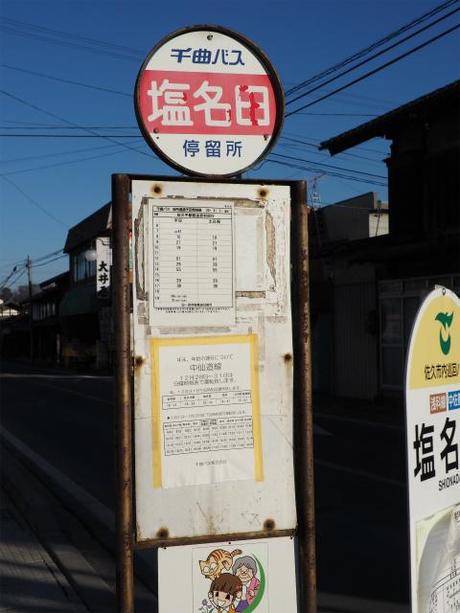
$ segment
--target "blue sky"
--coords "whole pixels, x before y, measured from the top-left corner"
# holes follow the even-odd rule
[[[327,0],[311,1],[227,0],[194,2],[182,0],[159,1],[123,0],[2,0],[0,7],[1,64],[0,125],[0,282],[29,255],[34,260],[63,248],[67,230],[110,199],[110,177],[113,172],[124,172],[175,175],[174,171],[157,159],[143,140],[137,126],[133,105],[133,88],[139,68],[150,49],[164,36],[179,28],[199,23],[218,24],[238,31],[255,41],[272,60],[286,89],[313,76],[439,5],[442,1],[414,0]],[[287,119],[276,152],[311,162],[342,166],[346,175],[352,170],[386,176],[384,160],[390,144],[378,139],[333,158],[315,150],[314,145],[459,78],[460,38],[457,30],[358,84]],[[386,187],[322,174],[320,165],[315,172],[266,163],[244,175],[251,178],[309,179],[318,174],[318,190],[324,205],[372,190],[386,201]],[[347,76],[302,100],[308,102],[448,29],[459,21],[458,13]],[[66,269],[68,261],[64,258],[33,268],[33,282],[38,282]],[[113,135],[124,147],[103,138],[88,138],[96,133]],[[80,138],[45,138],[38,135],[43,134],[72,134]],[[130,134],[138,138],[118,138]],[[78,125],[92,130],[77,130]]]

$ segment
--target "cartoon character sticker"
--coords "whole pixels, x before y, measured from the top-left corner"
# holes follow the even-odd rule
[[[265,592],[265,569],[253,550],[254,544],[250,551],[244,552],[240,549],[228,550],[219,548],[212,550],[204,560],[198,560],[199,569],[202,577],[209,581],[206,596],[200,602],[197,613],[238,613],[242,612],[249,613],[256,610],[263,600]]]
[[[246,611],[255,601],[259,591],[261,583],[259,578],[257,578],[257,568],[256,559],[250,556],[243,556],[235,561],[232,569],[235,576],[237,576],[241,581],[242,585],[241,600],[236,608],[236,612]]]

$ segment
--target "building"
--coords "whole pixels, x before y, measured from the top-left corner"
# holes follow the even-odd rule
[[[70,229],[67,236],[64,250],[69,256],[69,287],[60,305],[59,312],[63,335],[62,344],[64,365],[82,365],[90,367],[104,368],[110,365],[113,351],[110,293],[101,298],[97,294],[97,279],[98,267],[96,246],[99,238],[109,239],[111,232],[111,205],[108,203]]]
[[[62,338],[61,323],[59,317],[59,310],[61,302],[67,290],[69,281],[69,272],[64,272],[39,284],[40,291],[32,296],[30,300],[30,309],[32,317],[31,333],[32,343],[31,351],[33,359],[43,363],[58,364],[62,363]]]
[[[22,312],[18,304],[11,300],[5,301],[0,298],[0,319],[3,319],[17,316]]]
[[[392,140],[390,156],[387,160],[389,189],[388,220],[388,234],[359,238],[360,232],[352,235],[348,223],[339,222],[340,214],[313,210],[310,220],[312,279],[311,283],[314,387],[318,391],[342,397],[370,399],[392,394],[402,397],[406,351],[414,318],[424,296],[437,284],[444,285],[460,294],[460,80],[322,143],[320,148],[336,155],[377,136]]]

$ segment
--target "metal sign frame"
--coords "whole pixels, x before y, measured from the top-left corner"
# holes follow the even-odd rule
[[[289,186],[291,195],[291,281],[294,364],[294,473],[298,524],[295,532],[298,542],[300,591],[298,601],[302,613],[316,613],[316,562],[315,529],[311,355],[311,342],[309,306],[308,215],[306,203],[306,182],[300,181],[258,180],[231,181],[244,184],[281,185]],[[193,178],[117,174],[112,176],[113,262],[113,281],[114,295],[113,310],[116,333],[116,354],[115,377],[117,466],[117,593],[119,612],[134,613],[134,583],[133,564],[135,544],[134,529],[133,474],[133,399],[132,388],[134,361],[131,348],[130,327],[131,298],[129,264],[130,194],[132,180],[169,181],[197,181]],[[268,524],[263,532],[230,535],[234,541],[280,535]],[[190,544],[190,539],[174,539],[173,543],[166,539],[153,543],[154,547]],[[225,539],[225,535],[218,535],[207,542]],[[216,183],[215,179],[200,179],[200,182]]]
[[[202,24],[176,30],[163,38],[149,51],[137,75],[134,91],[134,104],[136,118],[141,132],[146,142],[156,155],[174,169],[189,176],[214,178],[214,179],[234,176],[243,173],[260,162],[270,151],[276,143],[280,134],[284,121],[284,113],[285,105],[284,94],[280,79],[276,70],[266,54],[253,42],[240,33],[220,26]],[[139,84],[146,67],[154,54],[167,42],[184,33],[206,31],[220,33],[232,38],[248,48],[251,53],[257,58],[265,69],[272,85],[276,104],[276,116],[273,134],[266,147],[255,161],[235,172],[215,175],[193,171],[171,159],[155,142],[147,130],[141,115],[139,99]]]

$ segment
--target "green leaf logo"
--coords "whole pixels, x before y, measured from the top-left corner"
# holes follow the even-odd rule
[[[440,312],[436,315],[435,320],[440,322],[441,326],[439,337],[440,346],[443,353],[445,356],[449,353],[451,346],[451,338],[449,330],[452,324],[453,318],[453,312],[449,313]]]

